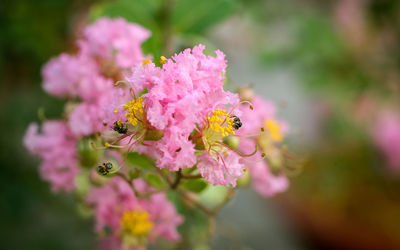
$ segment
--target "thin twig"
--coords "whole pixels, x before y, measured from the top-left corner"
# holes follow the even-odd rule
[[[184,199],[188,202],[204,212],[205,213],[211,216],[213,215],[213,210],[212,210],[199,202],[191,197],[189,196],[187,192],[179,188],[178,187],[177,191],[182,197]]]
[[[176,189],[180,183],[181,181],[182,175],[182,171],[180,168],[179,170],[176,174],[176,177],[174,182],[172,183],[171,188],[172,189]]]
[[[134,191],[135,196],[140,197],[140,193],[139,192],[136,188],[133,183],[133,181],[129,180],[129,179],[126,175],[121,172],[117,172],[116,175],[120,177],[124,180],[131,186],[133,191]]]
[[[202,178],[201,174],[192,175],[184,174],[182,172],[182,178],[187,179],[193,179]]]

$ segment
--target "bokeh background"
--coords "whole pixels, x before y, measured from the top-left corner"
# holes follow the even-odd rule
[[[241,190],[236,198],[223,209],[218,219],[217,231],[209,246],[201,240],[193,246],[197,249],[249,249],[400,249],[400,171],[389,164],[374,140],[375,126],[381,114],[387,112],[400,114],[400,2],[396,0],[276,0],[102,0],[15,0],[0,2],[0,140],[1,145],[0,158],[0,219],[1,249],[94,249],[96,245],[92,219],[83,216],[72,195],[51,193],[48,184],[40,180],[37,169],[39,162],[28,154],[22,145],[22,138],[29,122],[39,121],[38,111],[44,112],[47,118],[58,118],[63,108],[63,101],[47,96],[41,88],[40,69],[46,61],[64,51],[74,52],[74,42],[83,26],[101,16],[121,16],[130,21],[139,23],[152,31],[153,35],[143,46],[144,51],[158,56],[170,54],[199,43],[205,44],[210,51],[218,48],[227,53],[229,88],[233,89],[249,84],[261,95],[278,103],[280,116],[291,123],[291,132],[287,142],[296,155],[305,160],[300,172],[292,175],[290,191],[270,199],[263,199],[249,189]],[[181,229],[186,241],[194,241],[201,238],[196,231]],[[187,220],[193,222],[204,219],[193,213]],[[170,8],[167,16],[160,10]]]

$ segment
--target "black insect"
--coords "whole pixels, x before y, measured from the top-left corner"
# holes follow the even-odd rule
[[[126,134],[128,130],[128,128],[126,124],[124,124],[119,120],[115,122],[114,121],[114,125],[113,130],[121,134]]]
[[[105,175],[109,174],[109,173],[113,166],[112,163],[108,162],[107,163],[103,163],[103,164],[98,166],[98,171],[100,174]]]
[[[238,130],[242,125],[242,124],[241,120],[236,116],[231,117],[233,118],[233,123],[232,127],[236,130]]]

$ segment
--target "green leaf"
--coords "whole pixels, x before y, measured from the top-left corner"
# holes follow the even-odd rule
[[[232,0],[180,0],[176,2],[172,15],[172,19],[176,30],[182,33],[199,33],[204,32],[208,28],[222,20],[231,14],[237,9],[238,5],[238,1]]]
[[[152,173],[148,173],[145,175],[145,179],[148,184],[157,188],[162,188],[166,186],[164,181],[163,181],[159,175]]]
[[[126,160],[129,165],[131,165],[139,167],[143,169],[149,169],[153,168],[154,164],[153,163],[147,156],[139,154],[135,152],[130,152],[132,153],[129,153]]]
[[[192,192],[199,193],[206,189],[208,187],[208,183],[205,180],[201,179],[188,179],[184,181],[182,185],[183,187],[184,188]]]

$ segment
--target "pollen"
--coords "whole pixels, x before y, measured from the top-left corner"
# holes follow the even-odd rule
[[[272,119],[268,119],[265,123],[265,128],[268,132],[272,140],[276,142],[281,142],[283,139],[282,129],[280,124],[276,121]]]
[[[123,110],[126,111],[125,116],[132,125],[135,126],[139,123],[138,122],[144,111],[143,110],[143,99],[142,97],[138,98],[138,99],[130,101],[123,106]]]
[[[234,135],[235,131],[233,130],[233,126],[234,122],[232,118],[233,116],[228,115],[225,110],[218,109],[213,112],[211,116],[207,117],[208,122],[209,124],[209,128],[215,132],[220,134],[225,137],[225,136]]]
[[[144,60],[142,61],[142,65],[147,65],[151,63],[151,60],[147,59],[149,60]]]
[[[160,58],[160,62],[159,60],[160,64],[162,64],[166,63],[167,59],[166,57],[162,56]]]
[[[149,231],[153,228],[153,223],[149,220],[149,216],[148,212],[140,210],[137,210],[133,211],[126,211],[123,215],[121,219],[121,226],[124,231],[127,232],[132,235],[137,236],[142,236],[147,235]]]

